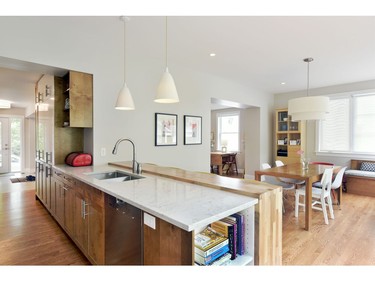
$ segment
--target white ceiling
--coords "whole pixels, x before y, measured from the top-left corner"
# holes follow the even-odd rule
[[[259,91],[270,93],[278,93],[305,89],[307,82],[307,64],[302,60],[307,57],[313,57],[314,61],[310,64],[310,88],[320,87],[375,79],[375,17],[324,17],[320,16],[308,17],[246,17],[213,17],[173,17],[168,20],[170,46],[169,47],[170,56],[169,60],[202,71],[211,73],[239,81],[252,86]],[[139,26],[143,29],[149,28],[153,20],[146,18],[136,19],[128,25],[130,30],[132,24]],[[216,53],[216,57],[209,57],[210,52]],[[142,20],[142,24],[137,23]]]
[[[173,65],[179,65],[237,81],[251,87],[255,90],[268,93],[279,93],[306,89],[307,73],[307,65],[302,59],[313,56],[314,60],[310,65],[310,88],[314,88],[370,80],[375,79],[375,16],[355,16],[268,16],[170,16],[168,20],[168,54],[170,70],[173,75]],[[127,55],[159,61],[164,58],[165,18],[158,16],[131,16],[127,26]],[[0,72],[0,99],[7,95],[20,95],[25,84],[37,78],[33,73],[30,78],[22,74]],[[216,53],[216,57],[210,57],[209,53]]]
[[[34,102],[34,97],[35,85],[41,76],[41,73],[35,73],[13,70],[5,68],[0,68],[0,99],[8,100],[12,102],[11,107],[23,108],[27,107],[27,103]]]

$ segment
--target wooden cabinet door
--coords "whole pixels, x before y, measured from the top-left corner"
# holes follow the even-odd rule
[[[87,252],[91,259],[97,264],[104,265],[104,244],[105,246],[104,239],[104,208],[92,202],[88,206],[89,213],[87,218],[88,224],[88,250]]]
[[[65,183],[63,187],[64,191],[64,223],[66,231],[71,235],[75,234],[74,233],[74,208],[75,196],[73,187],[66,184]]]
[[[56,208],[56,186],[54,177],[52,175],[52,168],[50,168],[50,173],[49,177],[50,183],[50,213],[54,216],[55,216]]]
[[[40,174],[39,176],[39,171],[40,167],[39,162],[35,162],[35,165],[36,169],[35,167],[36,171],[35,169],[36,174],[35,185],[35,191],[38,198],[41,199],[41,193],[40,188],[41,188],[39,180]]]
[[[55,199],[56,197],[55,204],[55,217],[58,222],[60,225],[60,226],[64,227],[65,208],[64,197],[64,185],[61,181],[57,180],[54,180],[55,194]]]
[[[47,209],[50,210],[51,208],[51,183],[52,169],[49,165],[45,165],[44,178],[43,185],[44,183],[44,198]]]
[[[40,200],[44,203],[44,192],[43,194],[44,188],[44,167],[43,163],[38,162],[37,165],[37,194]]]
[[[87,251],[88,238],[87,223],[87,219],[86,214],[88,207],[87,209],[87,204],[84,197],[80,192],[76,192],[75,194],[74,203],[74,237],[78,245],[83,251]]]
[[[92,128],[93,112],[93,78],[92,74],[82,73],[83,72],[70,71],[69,78],[70,92],[69,90],[70,100],[70,127],[83,127]]]

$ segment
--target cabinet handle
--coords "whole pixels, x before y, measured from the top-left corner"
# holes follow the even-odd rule
[[[81,200],[81,215],[84,220],[87,214],[88,216],[88,213],[86,213],[86,206],[88,206],[88,203],[85,202],[85,200]]]
[[[44,153],[46,154],[46,163],[47,163],[51,162],[52,158],[52,152],[48,153],[49,152]]]
[[[46,177],[48,177],[52,176],[52,168],[48,167],[46,167]]]

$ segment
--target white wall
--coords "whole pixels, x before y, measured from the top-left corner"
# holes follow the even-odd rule
[[[115,111],[114,105],[118,92],[123,82],[123,26],[116,17],[0,17],[0,34],[2,34],[2,43],[0,49],[1,56],[62,68],[92,73],[94,77],[94,129],[84,133],[89,137],[93,136],[93,143],[84,143],[88,150],[92,145],[95,164],[101,164],[113,161],[131,160],[131,146],[122,142],[117,155],[111,155],[111,151],[117,139],[127,137],[134,140],[137,148],[137,159],[141,162],[149,162],[167,166],[175,166],[190,170],[209,171],[210,151],[210,98],[214,97],[260,107],[260,142],[257,148],[261,159],[270,157],[271,137],[269,123],[269,104],[273,102],[272,97],[241,84],[188,69],[183,66],[169,63],[169,69],[175,80],[181,103],[165,105],[153,103],[153,98],[164,68],[163,52],[156,60],[146,59],[141,55],[137,56],[127,55],[127,83],[132,93],[136,107],[136,111]],[[174,147],[154,147],[154,116],[155,112],[172,113],[178,114],[178,145]],[[183,146],[183,114],[203,116],[203,145]],[[107,154],[103,158],[100,154],[101,148],[105,148]],[[129,41],[129,45],[138,43]],[[136,48],[130,45],[130,50]]]
[[[306,125],[307,129],[306,131],[307,145],[307,153],[314,156],[312,160],[317,161],[329,162],[334,163],[337,165],[346,166],[350,167],[350,160],[353,157],[343,156],[317,156],[315,152],[316,142],[316,121],[308,121]],[[369,80],[371,81],[366,81],[347,84],[337,85],[332,86],[313,89],[309,89],[309,95],[330,95],[341,94],[346,92],[365,91],[375,89],[375,80]],[[282,108],[287,108],[289,99],[302,96],[306,96],[306,91],[299,91],[295,92],[274,94],[274,105],[275,109]]]

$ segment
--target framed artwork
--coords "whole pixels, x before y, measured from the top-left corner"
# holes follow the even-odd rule
[[[177,145],[177,114],[155,113],[155,146],[172,146]]]
[[[202,117],[198,116],[196,116],[184,115],[184,145],[202,144]]]

